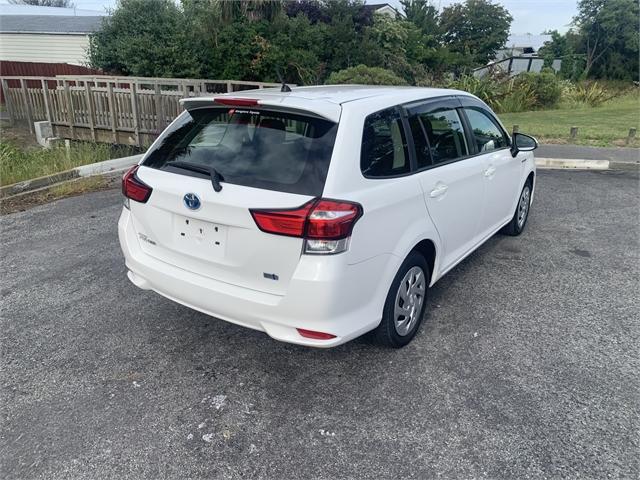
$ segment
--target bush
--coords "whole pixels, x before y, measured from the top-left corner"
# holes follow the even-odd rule
[[[497,73],[479,78],[472,76],[463,76],[449,83],[447,87],[466,91],[478,97],[499,113],[524,111],[528,110],[550,108],[556,106],[563,92],[563,85],[553,72],[544,71],[540,73],[524,73],[512,78],[507,77],[503,74]]]
[[[489,75],[482,77],[476,77],[472,75],[466,75],[460,77],[457,79],[450,82],[446,87],[464,91],[472,94],[476,96],[492,107],[495,106],[495,100],[502,94],[502,82]]]
[[[540,73],[529,72],[520,74],[515,77],[514,88],[530,89],[535,94],[536,100],[534,106],[540,108],[552,108],[556,106],[562,94],[562,85],[556,74],[548,70],[544,70]]]
[[[513,79],[506,83],[501,96],[494,100],[492,107],[499,113],[509,113],[526,111],[535,109],[537,101],[536,93],[529,84],[519,84]]]
[[[370,67],[361,64],[355,67],[348,68],[332,73],[324,84],[352,84],[375,85],[407,85],[406,81],[396,75],[391,71],[377,67]]]
[[[589,106],[594,107],[598,106],[616,96],[616,93],[610,93],[607,89],[597,82],[593,82],[589,83],[577,84],[572,91],[572,99],[574,103],[589,105]]]

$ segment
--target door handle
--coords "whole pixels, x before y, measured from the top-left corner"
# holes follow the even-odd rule
[[[435,198],[444,194],[448,190],[448,186],[444,185],[445,184],[440,184],[434,189],[430,192],[430,196],[431,198]]]
[[[494,175],[496,171],[496,168],[492,166],[489,166],[484,172],[484,176],[486,177],[490,177]]]

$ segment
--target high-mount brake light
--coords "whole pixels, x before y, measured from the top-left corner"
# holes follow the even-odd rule
[[[361,205],[353,202],[320,198],[312,200],[299,207],[291,209],[249,209],[259,229],[267,233],[297,237],[305,239],[304,252],[310,254],[331,254],[340,253],[347,250],[351,233],[356,222],[362,215],[363,211]]]
[[[139,169],[139,165],[135,165],[124,174],[122,181],[122,193],[127,198],[142,203],[146,203],[148,200],[152,192],[152,188],[145,184],[137,177],[136,173]]]
[[[213,102],[220,104],[229,106],[244,107],[256,106],[260,103],[255,99],[242,98],[224,97],[215,97]]]

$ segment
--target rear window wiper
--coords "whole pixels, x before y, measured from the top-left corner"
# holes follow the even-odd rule
[[[209,167],[198,165],[188,162],[181,161],[175,160],[177,161],[171,161],[166,163],[166,166],[179,168],[205,174],[210,176],[212,185],[215,192],[219,192],[222,190],[222,186],[220,182],[224,181],[224,177],[213,167]]]

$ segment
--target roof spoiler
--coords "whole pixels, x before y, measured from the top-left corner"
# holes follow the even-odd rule
[[[220,96],[184,98],[180,100],[180,104],[188,111],[201,108],[220,107],[220,106],[246,108],[254,108],[258,109],[265,107],[272,111],[276,111],[289,112],[297,114],[316,117],[337,123],[340,119],[341,109],[340,105],[329,102],[305,99],[298,97],[287,97],[275,96],[272,98],[267,97],[257,98],[221,95]]]

